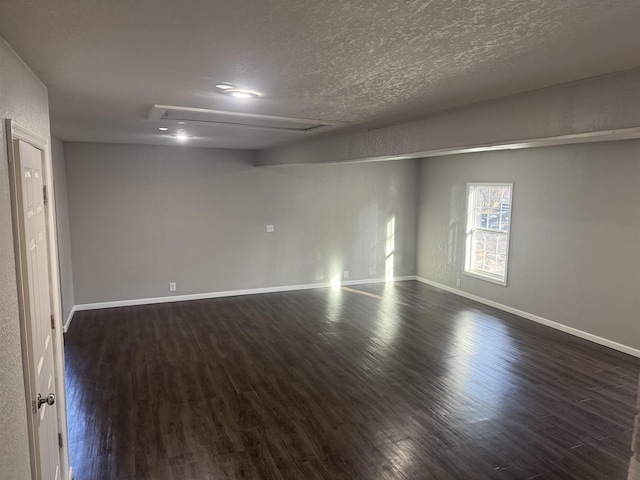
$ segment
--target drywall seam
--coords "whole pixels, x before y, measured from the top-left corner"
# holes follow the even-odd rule
[[[4,45],[22,65],[31,75],[33,79],[39,83],[44,89],[48,91],[48,87],[44,83],[35,73],[33,70],[22,58],[4,38],[0,36],[0,41],[2,41]]]
[[[477,302],[490,306],[535,322],[575,336],[607,347],[640,358],[640,350],[575,328],[512,307],[468,293],[418,276],[416,276],[416,280],[420,282]]]

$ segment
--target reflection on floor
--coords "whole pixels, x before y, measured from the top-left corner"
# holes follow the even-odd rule
[[[633,358],[416,282],[322,289],[83,312],[76,313],[66,340],[66,355],[71,458],[77,480],[114,479],[403,479],[624,479],[628,470],[639,361]]]

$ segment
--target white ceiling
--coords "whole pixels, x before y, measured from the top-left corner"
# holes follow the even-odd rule
[[[378,126],[457,106],[640,66],[640,0],[335,0],[138,0],[125,2],[86,0],[0,0],[0,33],[49,88],[52,132],[62,140],[134,143],[174,144],[177,140],[157,130],[165,122],[146,120],[152,104],[157,104],[345,122],[333,132]],[[264,148],[313,135],[298,133],[186,124],[191,145],[231,148]],[[265,92],[262,99],[240,100],[222,95],[213,85],[220,81]]]

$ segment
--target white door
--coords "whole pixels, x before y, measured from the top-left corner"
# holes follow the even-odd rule
[[[36,439],[41,480],[58,480],[61,474],[58,440],[58,423],[55,402],[55,386],[53,344],[51,317],[49,266],[44,189],[43,152],[31,145],[20,140],[14,140],[15,159],[22,179],[18,182],[21,220],[21,237],[25,243],[23,250],[23,264],[26,268],[25,312],[29,327],[32,352],[32,373],[35,378],[35,392],[38,396],[33,411],[36,430]]]

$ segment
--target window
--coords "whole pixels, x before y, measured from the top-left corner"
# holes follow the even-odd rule
[[[465,265],[465,273],[474,276],[506,286],[511,212],[512,184],[501,183],[493,184],[478,184],[468,184]]]

